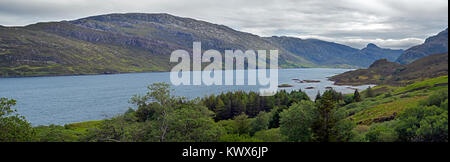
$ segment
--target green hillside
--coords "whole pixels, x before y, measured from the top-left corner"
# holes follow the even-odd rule
[[[166,62],[166,57],[156,54],[152,54],[142,49],[121,46],[109,44],[97,44],[76,39],[64,37],[50,33],[22,28],[0,28],[0,76],[6,77],[11,76],[31,76],[54,75],[98,74],[109,73],[135,72],[150,71],[166,71],[170,68]]]
[[[390,119],[392,120],[404,111],[409,108],[417,106],[433,94],[440,91],[448,89],[448,76],[441,76],[443,77],[433,78],[418,82],[402,87],[395,87],[384,85],[377,86],[372,88],[373,96],[366,99],[358,103],[348,105],[342,108],[344,110],[351,114],[347,119],[353,120],[358,123],[368,125],[375,123],[380,123]],[[361,93],[367,97],[367,90]]]

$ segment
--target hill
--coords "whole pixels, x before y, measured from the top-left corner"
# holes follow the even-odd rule
[[[36,26],[7,28],[0,28],[0,76],[30,76],[53,75],[95,74],[106,73],[134,72],[147,71],[164,71],[169,68],[165,61],[167,57],[161,55],[141,48],[133,48],[133,46],[112,44],[113,43],[96,43],[59,35],[35,29],[39,26],[49,26],[66,30],[72,32],[68,35],[84,34],[88,32],[85,31],[81,32],[82,28],[78,28],[65,22],[53,23],[37,24]],[[95,39],[94,36],[101,35],[106,39],[114,39],[105,36],[112,36],[111,34],[92,30],[86,30],[92,33],[86,34],[86,39]],[[124,39],[122,43],[137,43],[134,39]],[[165,43],[161,43],[158,46],[164,47]],[[148,43],[160,43],[156,41]],[[160,49],[169,52],[167,49]]]
[[[344,73],[331,77],[330,80],[335,81],[335,84],[340,85],[352,85],[375,84],[383,84],[392,85],[396,86],[409,84],[427,78],[434,78],[439,76],[448,75],[448,53],[444,54],[438,54],[425,57],[417,60],[407,65],[402,65],[394,62],[390,62],[385,59],[379,60],[375,62],[367,69],[361,69]]]
[[[376,60],[383,58],[393,59],[397,57],[399,50],[382,49],[371,44],[366,48],[361,50],[335,43],[312,39],[306,40],[288,37],[272,37],[266,38],[248,33],[237,31],[225,26],[202,21],[165,14],[152,14],[131,13],[127,14],[112,14],[89,17],[71,21],[51,22],[39,23],[21,27],[0,27],[0,77],[25,76],[61,75],[93,74],[156,71],[169,71],[171,66],[168,60],[171,52],[178,49],[191,51],[193,41],[201,41],[203,50],[214,49],[221,51],[232,49],[248,50],[246,49],[267,50],[279,49],[280,57],[279,64],[282,68],[305,67],[366,67]]]
[[[426,40],[423,44],[416,46],[409,48],[395,61],[402,64],[407,64],[412,62],[415,60],[434,54],[447,53],[448,51],[448,28],[438,34],[427,39]]]

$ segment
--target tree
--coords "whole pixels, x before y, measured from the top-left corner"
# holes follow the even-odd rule
[[[341,106],[344,106],[350,104],[354,102],[354,95],[345,95],[344,98],[344,104]]]
[[[318,92],[315,99],[316,102],[320,100],[321,99],[321,95],[319,90]]]
[[[309,101],[301,101],[300,103],[292,105],[289,109],[283,111],[280,115],[280,130],[281,134],[287,137],[287,141],[298,142],[308,142],[312,140],[312,133],[313,135],[312,127],[318,116],[318,113],[313,102]]]
[[[169,116],[167,120],[169,127],[167,132],[166,141],[171,142],[213,142],[218,141],[224,132],[223,128],[219,127],[217,123],[215,123],[212,117],[215,114],[207,108],[203,106],[199,105],[192,105],[179,109],[174,110],[174,112]]]
[[[367,90],[366,91],[366,95],[368,98],[375,97],[375,95],[371,87],[369,86]]]
[[[138,105],[138,107],[147,107],[149,101],[157,103],[162,106],[158,106],[156,110],[152,110],[157,114],[156,117],[157,121],[156,123],[159,127],[160,132],[159,139],[160,137],[160,142],[164,142],[168,129],[168,124],[167,120],[170,114],[174,109],[176,104],[182,102],[184,98],[176,98],[171,95],[172,89],[170,89],[170,85],[166,83],[155,83],[147,87],[149,91],[145,96],[140,96],[136,95],[131,99],[131,103]]]
[[[229,115],[230,116],[229,112],[226,107],[226,106],[222,100],[223,99],[218,98],[217,100],[216,111],[216,119],[217,121],[227,119]]]
[[[99,126],[94,129],[88,130],[87,135],[83,139],[83,141],[96,142],[137,142],[152,141],[156,141],[160,139],[158,138],[150,140],[144,135],[152,133],[148,133],[150,132],[141,133],[145,136],[140,136],[135,132],[140,132],[144,130],[142,127],[147,126],[147,125],[141,122],[135,122],[129,119],[130,116],[122,115],[113,118],[102,121]],[[149,132],[152,128],[145,127]],[[138,129],[137,126],[138,124],[143,129]]]
[[[118,116],[104,121],[98,128],[89,132],[85,139],[87,141],[109,141],[118,142],[122,141],[131,142],[195,142],[209,142],[218,141],[223,134],[224,129],[214,122],[213,118],[214,114],[211,110],[204,106],[204,100],[197,99],[189,100],[171,95],[170,85],[163,83],[156,83],[148,86],[149,92],[144,96],[134,96],[130,101],[139,107],[136,111],[129,111],[123,115]],[[217,105],[225,105],[220,100]]]
[[[250,134],[253,135],[257,132],[259,131],[268,129],[271,116],[271,114],[263,111],[261,111],[254,119],[251,123],[251,130]]]
[[[270,113],[272,116],[272,118],[269,123],[269,128],[278,128],[280,125],[279,120],[280,122],[280,114],[283,110],[288,109],[288,107],[284,105],[282,106],[278,106],[273,109],[272,110]]]
[[[360,94],[357,89],[356,89],[354,93],[353,100],[353,102],[361,102],[362,101],[361,98]]]
[[[162,109],[160,104],[158,103],[151,103],[145,106],[139,106],[135,113],[135,115],[137,118],[138,122],[144,122],[148,120],[148,119],[153,120],[155,119],[155,113],[158,113],[155,111]]]
[[[318,102],[318,109],[319,115],[318,119],[315,123],[314,126],[314,132],[315,140],[319,141],[320,142],[329,142],[334,141],[336,140],[333,133],[333,129],[336,123],[336,121],[334,118],[334,110],[336,107],[338,100],[337,92],[333,90],[328,90],[323,94],[321,99]]]
[[[296,91],[296,90],[289,92],[289,98],[290,100],[288,106],[290,106],[294,103],[298,103],[303,100],[310,100],[310,99],[307,94],[303,92],[300,90]]]
[[[342,119],[344,120],[339,120],[336,124],[336,125],[333,129],[334,132],[336,137],[336,141],[339,142],[348,142],[355,138],[356,134],[353,130],[356,126],[356,125],[353,121]]]
[[[244,134],[249,134],[250,130],[250,121],[245,113],[242,113],[242,114],[235,117],[234,120],[235,124],[235,128],[237,132],[237,134],[243,135]]]
[[[0,98],[0,142],[23,142],[30,141],[32,140],[35,133],[30,123],[27,122],[24,117],[18,114],[16,110],[11,108],[11,107],[16,105],[16,101],[14,100],[9,100],[6,98]]]

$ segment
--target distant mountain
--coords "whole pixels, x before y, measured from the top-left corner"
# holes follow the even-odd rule
[[[313,39],[308,39],[304,40],[299,38],[287,37],[269,37],[264,39],[272,43],[272,44],[276,44],[279,48],[284,49],[288,51],[304,58],[318,65],[325,65],[346,66],[351,65],[356,66],[360,65],[353,64],[348,60],[344,58],[349,55],[358,51],[359,50],[340,44]]]
[[[248,33],[237,31],[225,26],[187,18],[178,17],[167,14],[149,14],[131,13],[129,14],[112,14],[89,17],[72,21],[53,22],[39,23],[22,27],[0,27],[0,76],[32,76],[114,73],[154,71],[168,71],[173,64],[169,64],[169,57],[171,52],[178,49],[191,51],[193,41],[201,41],[203,50],[214,49],[222,51],[230,49],[248,50],[246,49],[265,50],[278,49],[280,56],[279,65],[284,68],[299,67],[366,67],[376,60],[383,58],[394,59],[400,50],[381,49],[372,44],[361,50],[335,43],[312,39],[303,39],[287,37],[261,37]]]
[[[396,61],[397,62],[403,64],[407,64],[412,62],[415,60],[434,54],[439,54],[448,52],[448,28],[438,34],[427,39],[426,40],[423,44],[416,46],[413,47],[405,51]]]
[[[374,44],[371,43],[366,46],[366,47],[361,50],[360,49],[360,54],[363,55],[363,58],[370,60],[370,64],[374,62],[371,60],[378,60],[384,58],[388,60],[389,61],[395,61],[403,52],[403,50],[399,49],[400,50],[387,49],[381,48]]]
[[[330,80],[335,81],[335,84],[340,85],[352,85],[375,84],[385,84],[397,86],[400,85],[405,85],[416,81],[423,80],[427,78],[433,78],[441,76],[448,75],[448,53],[443,54],[437,54],[425,57],[417,60],[409,64],[405,65],[399,64],[400,63],[391,62],[386,59],[382,59],[375,62],[367,69],[362,69],[351,71],[331,77]]]
[[[270,37],[265,39],[275,44],[288,51],[304,58],[318,65],[323,66],[332,65],[337,66],[341,65],[342,66],[348,65],[362,67],[367,67],[375,61],[379,59],[386,58],[393,61],[399,56],[400,56],[403,50],[396,50],[386,49],[380,48],[374,44],[370,44],[365,48],[361,50],[350,47],[345,45],[314,39],[304,39],[289,37]]]

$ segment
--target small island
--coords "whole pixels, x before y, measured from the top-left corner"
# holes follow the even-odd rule
[[[304,82],[309,83],[319,83],[322,81],[316,80],[303,80]]]
[[[281,88],[285,88],[294,87],[292,85],[288,84],[282,84],[277,87]]]
[[[319,83],[322,81],[316,80],[305,80],[295,79],[291,79],[294,81],[298,83]]]

